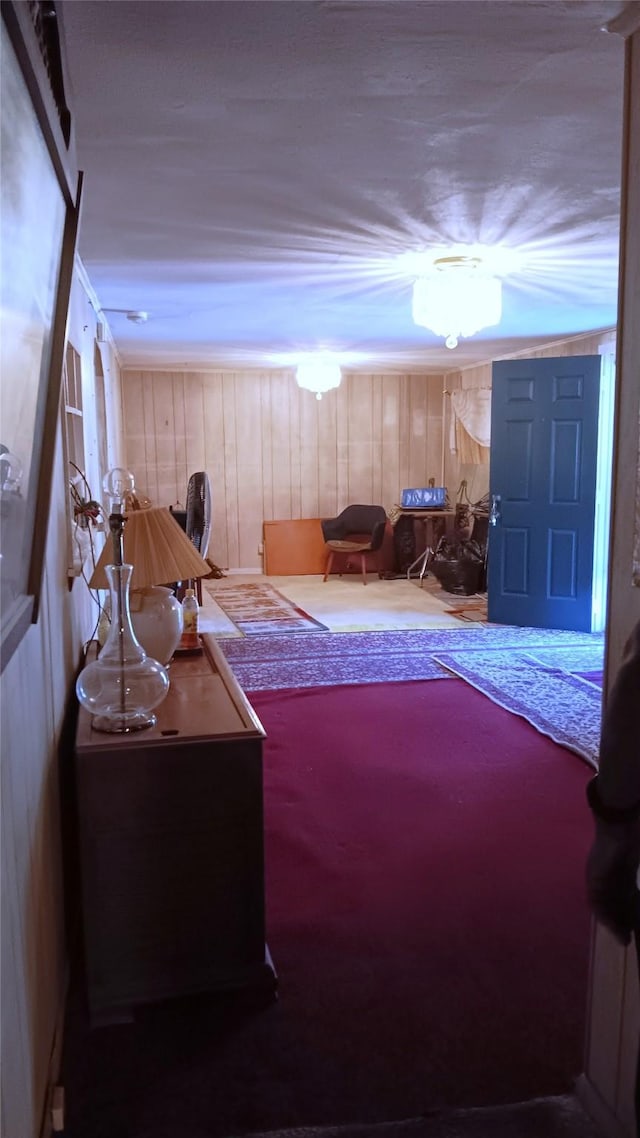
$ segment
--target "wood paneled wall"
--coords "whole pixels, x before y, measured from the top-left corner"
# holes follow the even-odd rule
[[[291,370],[231,372],[209,371],[122,371],[122,416],[126,465],[134,472],[137,489],[157,505],[184,504],[188,479],[195,470],[207,470],[213,493],[213,521],[209,555],[221,568],[261,569],[262,521],[334,515],[351,502],[381,503],[389,510],[398,501],[403,487],[426,485],[430,477],[447,486],[452,502],[463,478],[468,484],[468,495],[474,502],[489,491],[489,465],[462,465],[450,447],[450,398],[443,393],[459,387],[491,387],[491,363],[443,375],[345,373],[341,386],[318,401],[311,393],[299,389]],[[590,334],[521,355],[544,356],[597,353],[604,334]]]
[[[213,522],[209,556],[224,568],[259,568],[263,521],[334,515],[353,502],[381,503],[389,510],[398,501],[403,487],[425,485],[431,476],[440,485],[445,462],[445,485],[453,486],[457,469],[444,445],[442,376],[345,374],[340,388],[318,400],[310,393],[299,389],[291,371],[251,372],[123,372],[122,386],[126,463],[135,474],[137,488],[156,504],[184,503],[189,474],[201,469],[209,472],[213,496]]]

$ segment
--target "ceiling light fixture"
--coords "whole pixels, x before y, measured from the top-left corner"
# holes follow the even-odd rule
[[[435,271],[431,275],[419,277],[414,283],[412,309],[414,322],[445,338],[446,347],[452,349],[457,346],[459,338],[472,336],[483,328],[499,324],[502,313],[502,282],[490,273],[480,257],[457,255],[441,257],[434,261],[432,267]]]
[[[311,356],[299,362],[296,374],[296,380],[299,387],[315,393],[317,401],[322,398],[322,394],[339,386],[342,378],[341,368],[335,359],[327,354],[322,353],[317,355]]]

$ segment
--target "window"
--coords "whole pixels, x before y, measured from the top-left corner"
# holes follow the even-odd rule
[[[81,369],[81,357],[72,344],[67,344],[63,373],[63,446],[69,487],[68,504],[68,576],[73,577],[81,575],[84,563],[91,550],[90,518],[81,511],[91,497],[84,473],[85,463]]]

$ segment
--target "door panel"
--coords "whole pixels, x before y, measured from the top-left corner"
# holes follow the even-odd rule
[[[601,361],[599,355],[496,362],[493,366],[490,495],[494,506],[489,534],[488,573],[488,614],[490,622],[587,631],[591,629],[595,494],[597,467],[598,416]]]

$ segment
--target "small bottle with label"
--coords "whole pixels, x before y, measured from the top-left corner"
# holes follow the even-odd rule
[[[199,648],[198,624],[199,612],[199,608],[194,588],[187,588],[182,604],[183,616],[183,630],[180,642],[179,649],[195,649]]]

